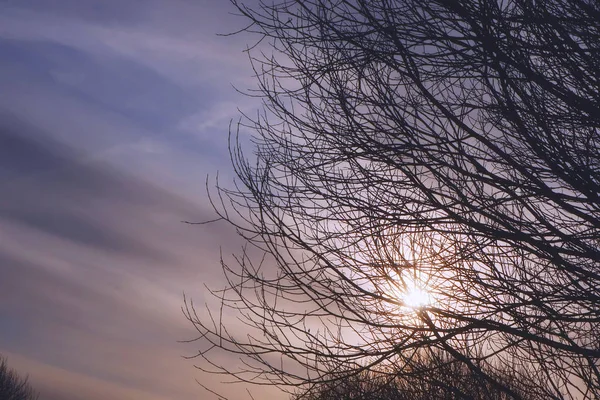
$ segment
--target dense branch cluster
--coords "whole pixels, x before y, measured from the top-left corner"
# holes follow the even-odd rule
[[[6,359],[0,355],[0,399],[5,400],[37,400],[38,396],[37,392],[32,387],[28,381],[28,379],[20,376],[16,371],[8,367]]]
[[[440,352],[435,352],[427,357],[416,356],[414,363],[419,366],[418,374],[414,375],[409,371],[403,371],[402,377],[395,377],[391,374],[368,372],[363,372],[342,381],[322,383],[296,395],[293,400],[428,400],[454,400],[458,398],[464,398],[474,400],[506,400],[511,399],[510,395],[492,385],[478,374],[471,371],[463,364]],[[530,392],[529,387],[521,383],[530,378],[524,370],[497,370],[494,378],[515,393],[529,400],[540,400],[545,399]]]
[[[246,158],[238,145],[231,148],[238,179],[237,190],[220,189],[214,200],[219,213],[267,258],[253,258],[250,251],[223,265],[230,285],[220,294],[226,314],[237,311],[249,334],[237,335],[219,319],[199,317],[190,306],[187,313],[207,347],[200,352],[217,370],[258,384],[305,385],[341,380],[367,372],[425,377],[427,372],[415,355],[441,352],[511,398],[600,398],[600,53],[600,4],[593,0],[284,0],[252,9],[234,1],[262,41],[251,54],[265,108],[256,118],[245,118],[238,127],[255,131],[255,157]],[[497,379],[497,371],[516,367],[528,370],[527,397]],[[219,365],[211,355],[215,347],[240,354],[245,362],[241,369]],[[418,307],[408,306],[403,295],[415,285],[426,289],[432,300]],[[271,54],[257,51],[268,42]]]

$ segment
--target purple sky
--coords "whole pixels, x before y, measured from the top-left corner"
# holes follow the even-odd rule
[[[221,181],[232,179],[226,147],[228,122],[238,115],[236,108],[251,111],[257,108],[256,101],[238,94],[231,85],[244,89],[253,85],[249,63],[241,50],[254,39],[241,36],[226,39],[215,35],[242,27],[245,21],[230,14],[232,7],[226,0],[0,0],[0,277],[0,352],[8,357],[8,365],[29,376],[43,400],[210,399],[195,378],[226,394],[246,393],[240,385],[218,385],[220,377],[201,375],[184,356],[193,354],[195,348],[176,341],[193,338],[194,332],[181,313],[183,291],[201,305],[205,301],[204,284],[220,287],[219,245],[228,244],[225,253],[237,250],[232,232],[225,225],[188,226],[181,220],[205,220],[213,216],[205,198],[205,178],[219,171]],[[254,398],[265,398],[265,389],[253,389]]]

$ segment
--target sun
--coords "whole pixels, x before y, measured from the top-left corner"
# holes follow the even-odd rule
[[[408,276],[402,277],[395,271],[389,271],[389,279],[388,281],[389,287],[386,292],[395,299],[394,303],[400,302],[401,308],[413,310],[414,311],[431,305],[435,302],[434,297],[428,289],[431,288],[425,283],[430,281],[425,278],[424,274],[416,272]]]
[[[431,296],[428,291],[415,285],[410,285],[412,286],[407,287],[405,292],[401,296],[402,301],[403,301],[405,306],[414,309],[425,307],[431,303]]]

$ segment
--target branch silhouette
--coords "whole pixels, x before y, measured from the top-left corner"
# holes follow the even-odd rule
[[[254,384],[277,385],[290,391],[371,373],[428,378],[429,366],[415,362],[419,354],[438,351],[508,398],[600,399],[600,6],[596,1],[546,0],[387,0],[285,1],[251,7],[232,1],[249,22],[246,31],[270,46],[268,54],[257,46],[250,53],[259,88],[265,107],[255,119],[245,116],[231,133],[231,158],[237,174],[236,189],[217,188],[210,194],[218,216],[233,224],[249,244],[237,257],[222,262],[228,286],[212,293],[221,301],[221,309],[199,313],[190,302],[183,309],[198,332],[203,368]],[[414,308],[404,300],[412,284],[426,289],[432,301]],[[254,131],[253,155],[247,157],[236,137],[243,128]],[[516,375],[518,391],[498,377],[498,371],[527,370],[526,378]],[[218,362],[221,352],[240,355],[238,367]]]

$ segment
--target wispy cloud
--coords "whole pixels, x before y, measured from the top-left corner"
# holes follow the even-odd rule
[[[241,38],[220,39],[214,34],[238,28],[226,11],[226,2],[186,0],[108,0],[101,2],[22,0],[0,3],[0,120],[0,267],[0,315],[5,322],[0,337],[0,352],[9,353],[11,363],[29,373],[43,394],[42,400],[105,399],[193,399],[204,395],[195,382],[191,363],[179,357],[192,352],[175,341],[194,337],[181,312],[183,290],[201,304],[204,300],[203,283],[220,286],[219,245],[226,243],[225,253],[237,249],[236,238],[226,225],[196,226],[183,225],[182,220],[198,221],[214,217],[206,201],[204,179],[219,169],[223,175],[229,174],[226,137],[228,120],[237,116],[237,108],[252,109],[253,104],[230,87],[251,85]]]
[[[53,374],[69,373],[55,381],[54,390],[75,393],[69,399],[81,398],[78,383],[61,386],[73,371],[86,374],[88,381],[104,376],[106,381],[127,383],[126,390],[96,382],[106,387],[98,393],[114,390],[113,399],[126,398],[143,387],[156,393],[171,393],[178,388],[169,383],[177,380],[187,394],[197,391],[190,364],[179,359],[187,350],[175,342],[192,336],[180,311],[183,290],[194,293],[197,299],[202,300],[201,286],[203,282],[215,283],[219,281],[218,254],[213,250],[232,233],[213,225],[209,233],[183,224],[181,220],[201,220],[211,217],[205,209],[150,184],[132,178],[101,162],[92,162],[48,138],[34,128],[6,116],[0,123],[1,192],[5,194],[0,201],[0,264],[4,273],[0,285],[0,313],[5,321],[12,321],[0,337],[0,347],[56,369]],[[40,377],[42,386],[51,384],[41,374],[31,374]]]
[[[198,398],[202,393],[198,387],[187,385],[176,387],[175,392],[165,393],[155,393],[153,386],[146,389],[121,383],[116,383],[112,380],[99,378],[75,371],[55,366],[13,353],[4,352],[11,366],[23,371],[28,371],[29,376],[36,389],[41,393],[41,400],[94,400],[117,399],[137,399],[160,400],[172,399],[173,394],[177,394],[183,397]]]

